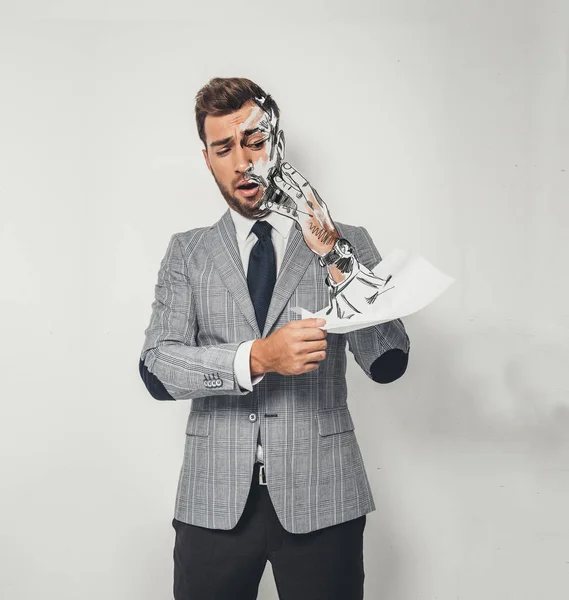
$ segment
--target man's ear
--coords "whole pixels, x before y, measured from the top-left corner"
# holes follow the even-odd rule
[[[285,153],[285,138],[284,133],[282,129],[280,129],[277,134],[276,139],[276,151],[279,156],[282,162],[283,159],[284,161]]]
[[[206,162],[206,164],[210,172],[211,172],[211,165],[210,163],[208,153],[206,148],[202,149],[202,152]]]

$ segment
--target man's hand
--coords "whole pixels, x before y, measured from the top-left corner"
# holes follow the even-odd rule
[[[259,339],[254,341],[251,348],[250,360],[251,376],[261,375],[268,372],[276,372],[282,375],[296,375],[316,370],[319,366],[319,362],[325,359],[327,343],[326,339],[327,332],[319,328],[326,323],[325,319],[309,318],[311,319],[295,320],[278,329],[264,339]]]
[[[273,180],[275,184],[292,202],[297,208],[277,203],[262,206],[295,220],[302,232],[305,242],[311,250],[320,256],[327,254],[333,247],[336,239],[340,237],[331,218],[328,208],[317,192],[299,172],[288,162],[283,162],[281,171],[284,177],[276,176]]]

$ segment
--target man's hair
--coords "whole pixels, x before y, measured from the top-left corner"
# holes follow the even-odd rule
[[[276,102],[259,86],[247,78],[217,78],[212,79],[198,91],[196,96],[195,115],[199,137],[207,148],[205,132],[205,120],[207,115],[216,116],[223,116],[239,110],[247,101],[253,101],[268,114],[270,120],[273,114],[278,121],[280,112]]]

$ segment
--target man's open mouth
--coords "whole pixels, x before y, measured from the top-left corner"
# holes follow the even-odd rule
[[[259,189],[259,184],[254,182],[249,182],[236,187],[246,197],[251,197],[255,196]]]

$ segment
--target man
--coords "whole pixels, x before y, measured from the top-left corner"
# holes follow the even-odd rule
[[[285,144],[276,102],[255,83],[243,78],[214,78],[196,96],[196,119],[206,164],[230,208],[215,225],[173,234],[160,267],[151,317],[139,363],[140,374],[153,398],[161,400],[193,399],[186,429],[186,442],[175,505],[174,590],[176,600],[255,599],[266,561],[270,561],[281,600],[363,599],[363,533],[367,514],[375,507],[347,402],[346,343],[365,374],[383,384],[401,377],[407,368],[409,339],[400,320],[344,334],[326,334],[324,320],[296,318],[290,308],[299,306],[316,313],[331,300],[330,288],[340,317],[360,312],[386,282],[375,278],[370,270],[382,259],[365,228],[332,222],[326,205],[303,176],[284,159]]]

